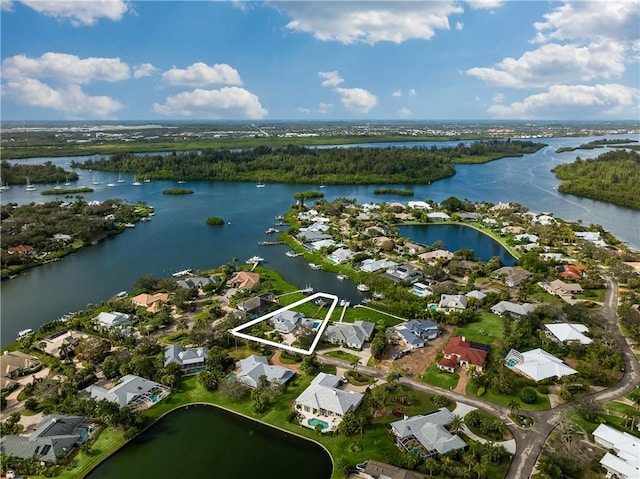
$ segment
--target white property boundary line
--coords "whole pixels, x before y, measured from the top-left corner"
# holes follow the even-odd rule
[[[230,330],[232,335],[248,340],[300,354],[311,355],[314,351],[321,338],[325,328],[328,323],[339,300],[338,296],[327,293],[319,292],[295,302]],[[320,297],[331,299],[332,303],[325,317],[320,326],[312,344],[308,350],[303,349],[269,340],[253,336],[239,332],[256,324],[269,319],[279,314],[284,311],[290,310],[300,305]]]

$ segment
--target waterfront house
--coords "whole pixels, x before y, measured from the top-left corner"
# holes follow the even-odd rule
[[[490,346],[485,344],[466,340],[466,337],[456,336],[450,339],[445,348],[442,360],[438,363],[438,369],[452,372],[455,368],[453,360],[455,360],[455,364],[467,368],[473,365],[478,373],[482,373],[486,359],[490,350]]]
[[[17,254],[27,256],[31,256],[35,254],[35,250],[33,246],[21,244],[21,245],[16,246],[7,248],[7,253],[10,255]]]
[[[241,290],[246,289],[251,290],[255,288],[259,283],[260,279],[260,275],[256,273],[243,271],[240,271],[233,273],[232,277],[227,281],[227,286]]]
[[[440,455],[466,448],[466,443],[458,436],[450,433],[446,428],[453,420],[453,415],[447,408],[441,408],[434,411],[396,421],[390,424],[391,432],[396,436],[396,444],[400,449],[414,454],[418,453],[424,458]]]
[[[289,310],[285,310],[270,318],[270,321],[276,330],[282,333],[292,333],[297,327],[303,323],[305,318],[302,313]]]
[[[206,286],[219,284],[221,280],[219,275],[212,275],[210,276],[195,276],[180,280],[177,281],[177,286],[184,289],[192,289],[196,288],[201,289]]]
[[[483,215],[479,213],[474,213],[460,212],[462,213],[458,213],[458,218],[462,221],[473,222],[481,220],[483,217]]]
[[[440,301],[438,305],[438,308],[446,313],[454,311],[462,311],[466,309],[468,302],[468,298],[464,295],[457,294],[457,295],[442,294]]]
[[[261,295],[253,297],[237,305],[237,309],[245,313],[250,317],[253,318],[277,305],[277,297],[270,293],[266,293]]]
[[[427,216],[429,222],[435,222],[448,221],[451,219],[449,215],[443,212],[431,212],[433,213],[428,213]]]
[[[354,411],[361,405],[364,395],[354,391],[345,391],[337,387],[341,384],[338,376],[321,372],[313,379],[311,383],[294,401],[294,406],[304,414],[316,416],[324,416],[328,417],[341,418],[346,414]]]
[[[365,342],[370,340],[376,326],[372,322],[358,320],[353,323],[339,322],[327,327],[324,334],[324,339],[334,344],[339,343],[344,344],[348,347],[361,350]]]
[[[118,312],[101,312],[94,320],[96,326],[104,331],[117,331],[124,335],[127,335],[131,333],[131,326],[132,322],[129,314]]]
[[[418,210],[428,210],[426,211],[432,210],[432,206],[428,203],[424,201],[409,201],[407,204],[408,207],[411,208]]]
[[[131,298],[131,301],[137,306],[145,308],[148,312],[155,313],[159,312],[162,308],[163,305],[167,303],[169,299],[169,295],[166,293],[159,293],[151,294],[143,293]]]
[[[338,248],[331,253],[327,258],[335,264],[342,264],[347,262],[351,260],[355,254],[354,252],[347,248]]]
[[[404,469],[388,464],[373,460],[368,460],[363,470],[359,471],[359,477],[366,479],[424,479],[424,475],[417,472]]]
[[[185,349],[182,345],[170,345],[165,347],[164,356],[164,365],[165,367],[173,363],[178,364],[182,373],[186,375],[191,374],[195,374],[204,370],[207,357],[209,351],[207,347],[201,347]]]
[[[574,232],[574,235],[579,239],[590,242],[597,246],[601,247],[605,247],[607,246],[606,242],[602,239],[600,232],[590,232]]]
[[[291,369],[277,365],[271,365],[265,356],[252,355],[235,363],[238,370],[236,374],[236,379],[240,382],[251,388],[255,388],[259,385],[261,376],[264,376],[269,384],[280,385],[284,385],[295,376],[295,371]]]
[[[525,303],[521,304],[513,303],[509,301],[501,301],[490,308],[492,312],[502,317],[509,316],[516,321],[522,317],[535,311],[537,307],[537,305],[529,303]]]
[[[515,372],[531,379],[537,382],[549,378],[559,378],[577,373],[577,371],[565,364],[562,360],[539,348],[522,353],[512,348],[505,357],[505,365]]]
[[[310,251],[317,252],[321,251],[322,249],[329,248],[336,246],[336,242],[332,239],[326,239],[304,244]]]
[[[519,285],[524,280],[531,276],[531,273],[521,268],[515,267],[502,267],[497,269],[491,273],[491,278],[496,279],[503,279],[506,285],[510,287],[515,287]]]
[[[365,259],[359,264],[358,269],[363,272],[368,272],[370,273],[384,269],[392,268],[397,266],[397,262],[389,261],[382,259]]]
[[[640,475],[640,438],[625,432],[620,431],[606,424],[600,424],[592,433],[595,443],[598,444],[608,450],[599,462],[607,471],[606,478],[629,479],[637,479]]]
[[[39,461],[56,464],[64,460],[78,447],[88,440],[99,427],[95,420],[77,416],[50,415],[44,417],[36,426],[33,432],[27,436],[19,435],[7,435],[0,438],[0,452],[4,455],[24,459],[35,459]]]
[[[73,352],[81,340],[89,337],[88,334],[73,330],[63,330],[42,339],[35,344],[43,352],[59,359],[65,358],[68,354]]]
[[[1,356],[0,354],[0,371],[2,376],[10,379],[32,373],[38,371],[42,365],[41,361],[37,357],[29,355],[19,351],[9,351],[5,350]]]
[[[386,277],[390,279],[396,283],[401,282],[405,282],[414,283],[421,280],[423,276],[419,268],[414,265],[410,263],[405,263],[398,266],[394,266],[387,269],[383,274]]]
[[[110,389],[107,389],[93,384],[84,389],[87,394],[98,401],[105,399],[116,404],[121,408],[128,406],[134,410],[140,410],[147,409],[151,407],[170,393],[170,388],[164,385],[136,375],[128,374],[120,379],[117,384]]]
[[[591,338],[587,337],[584,333],[589,331],[585,325],[573,323],[553,323],[551,324],[546,324],[544,327],[549,338],[557,342],[565,344],[572,343],[578,343],[583,345],[587,345],[593,342]]]

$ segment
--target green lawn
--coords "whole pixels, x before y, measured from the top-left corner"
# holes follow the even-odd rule
[[[355,361],[359,360],[359,357],[353,354],[347,353],[343,351],[339,350],[337,351],[333,351],[326,353],[324,355],[347,361],[351,364]]]
[[[520,408],[522,411],[531,410],[529,411],[542,410],[550,409],[550,404],[548,396],[540,393],[536,391],[537,395],[537,401],[533,404],[525,404],[518,398],[517,391],[511,395],[506,395],[500,394],[491,389],[487,389],[485,393],[481,397],[491,402],[508,407],[510,402],[514,400],[514,399],[521,403]],[[472,396],[476,396],[477,388],[472,382],[469,382],[466,389],[466,394]]]
[[[463,336],[468,340],[491,345],[497,342],[501,342],[503,338],[503,322],[501,317],[489,312],[481,312],[479,315],[479,320],[465,325],[456,327],[453,332],[452,336]]]
[[[459,377],[459,373],[451,373],[443,372],[438,369],[437,365],[434,361],[426,370],[421,379],[425,383],[445,389],[454,389],[458,383]]]
[[[127,442],[121,429],[105,428],[97,438],[88,454],[79,452],[72,462],[76,466],[72,469],[64,470],[56,477],[60,479],[76,479],[84,477],[86,475],[101,462]]]
[[[612,401],[604,404],[603,407],[606,412],[608,410],[617,412],[623,414],[628,414],[633,415],[639,413],[638,409],[633,406],[616,401]]]

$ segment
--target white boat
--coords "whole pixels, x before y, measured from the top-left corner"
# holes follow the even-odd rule
[[[347,279],[347,276],[343,274],[337,274],[336,278],[341,281]]]
[[[63,189],[61,185],[57,182],[56,187],[55,185],[54,190],[61,190]]]
[[[71,183],[68,177],[67,177],[65,182],[64,185],[65,186],[71,186]]]
[[[92,181],[92,184],[95,185],[99,185],[100,183],[100,182],[94,174]]]
[[[257,188],[264,188],[266,186],[262,181],[261,179],[256,185]]]
[[[126,223],[123,225],[127,228],[135,228],[135,224],[133,223]]]
[[[25,187],[25,191],[35,191],[37,190],[36,186],[31,184],[29,179],[27,176],[27,183]]]
[[[122,177],[120,173],[117,181],[119,183],[124,183],[125,181]]]
[[[321,266],[317,264],[313,263],[309,263],[309,267],[312,269],[317,270],[321,269]]]
[[[117,185],[110,179],[109,178],[109,183],[106,185],[109,187],[114,187]]]
[[[291,258],[297,257],[302,255],[304,253],[297,253],[291,250],[290,250],[285,253],[286,255],[287,256]]]
[[[128,293],[126,292],[128,291],[122,291],[118,293],[117,292],[116,297],[121,298],[122,298],[126,297]]]
[[[179,184],[183,184],[187,182],[186,181],[182,179],[179,179],[177,183]]]
[[[186,270],[179,271],[172,274],[173,277],[180,277],[185,276],[191,273],[193,271],[190,269],[184,269]]]
[[[249,264],[259,263],[264,261],[264,258],[263,258],[259,256],[253,256],[250,258],[248,258],[246,262]]]
[[[366,292],[370,290],[370,289],[367,285],[363,283],[359,283],[356,288],[357,288],[358,291],[362,292]]]
[[[145,184],[146,183],[149,183],[151,181],[146,175],[143,180]]]
[[[143,184],[136,179],[138,178],[134,176],[134,180],[132,184],[132,185],[137,186],[139,186]]]
[[[279,231],[281,230],[274,228],[271,227],[266,230],[265,229],[265,234],[277,233],[281,232]]]
[[[3,183],[1,184],[0,185],[0,191],[6,191],[10,189],[10,187],[7,183]]]
[[[18,332],[18,338],[20,338],[26,336],[30,334],[33,334],[33,329],[29,328],[28,328]]]

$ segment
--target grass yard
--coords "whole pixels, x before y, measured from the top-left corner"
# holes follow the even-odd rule
[[[443,372],[438,369],[437,365],[434,361],[426,370],[424,374],[421,378],[422,381],[428,384],[445,389],[454,389],[459,381],[459,373],[451,373]]]
[[[71,469],[64,470],[56,477],[60,479],[75,479],[82,478],[114,452],[126,443],[123,431],[119,429],[105,428],[92,445],[91,449],[87,454],[80,451],[72,461],[75,466]]]
[[[515,392],[511,395],[506,395],[500,394],[491,389],[487,389],[481,397],[491,402],[508,407],[510,402],[514,400],[514,399],[521,403],[520,408],[523,411],[530,411],[545,410],[550,408],[550,402],[548,396],[540,393],[536,391],[537,395],[536,403],[530,404],[523,403]],[[466,394],[470,396],[477,396],[477,387],[471,382],[469,382],[466,389]]]
[[[638,409],[633,406],[616,401],[610,401],[603,405],[605,412],[612,411],[623,414],[634,415],[638,414]]]
[[[325,354],[325,355],[346,361],[348,361],[350,364],[354,362],[359,360],[359,356],[354,355],[341,350],[336,350],[338,351],[333,351],[326,353]]]
[[[465,325],[456,327],[451,336],[463,336],[468,340],[492,345],[492,344],[501,342],[503,338],[503,322],[501,317],[489,312],[483,312],[479,314],[479,320]]]

